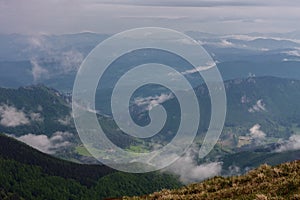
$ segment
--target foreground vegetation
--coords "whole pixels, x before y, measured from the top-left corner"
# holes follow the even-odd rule
[[[132,174],[117,172],[105,166],[97,165],[85,165],[73,163],[55,158],[46,154],[39,152],[28,146],[4,135],[0,135],[0,199],[12,199],[16,200],[21,199],[46,199],[61,200],[59,199],[79,200],[88,199],[86,200],[101,199],[115,197],[120,197],[126,195],[141,195],[160,190],[164,188],[177,188],[182,185],[173,175],[157,173],[137,174]]]
[[[201,200],[220,199],[256,199],[260,200],[277,199],[300,199],[300,161],[289,162],[278,166],[272,167],[268,165],[262,165],[257,169],[253,170],[242,176],[235,176],[226,178],[222,177],[216,177],[200,183],[187,186],[180,189],[170,190],[163,190],[159,192],[156,192],[147,196],[137,197],[124,197],[123,200],[155,199],[159,200],[176,199],[197,199]]]

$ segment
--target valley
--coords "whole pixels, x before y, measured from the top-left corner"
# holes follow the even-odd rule
[[[219,199],[223,198],[266,199],[273,197],[297,199],[299,184],[299,166],[300,152],[300,103],[299,32],[291,33],[290,38],[285,38],[284,35],[255,33],[245,35],[211,34],[194,31],[185,32],[202,45],[215,62],[224,81],[227,99],[227,111],[224,128],[218,141],[211,152],[204,158],[198,158],[198,152],[201,147],[210,122],[212,106],[209,91],[201,76],[191,69],[191,65],[184,59],[176,57],[173,53],[155,49],[136,50],[125,54],[112,63],[98,84],[95,99],[95,110],[90,105],[83,109],[95,114],[106,135],[114,144],[130,153],[147,153],[168,144],[175,136],[180,124],[180,103],[171,90],[160,85],[151,84],[138,88],[131,97],[128,107],[133,121],[140,126],[146,126],[151,122],[149,111],[159,105],[164,107],[168,115],[167,122],[157,135],[144,139],[130,136],[118,127],[113,117],[110,99],[116,82],[127,71],[143,63],[161,63],[172,67],[180,72],[190,83],[196,95],[200,109],[200,122],[196,137],[188,150],[173,164],[159,171],[142,174],[120,172],[104,165],[90,154],[89,150],[97,151],[99,146],[91,145],[86,148],[77,132],[72,109],[72,87],[79,68],[84,59],[97,44],[112,35],[87,32],[74,34],[48,35],[0,34],[0,199],[105,199],[114,198],[133,199]],[[108,160],[116,158],[108,153],[111,149],[98,153]]]

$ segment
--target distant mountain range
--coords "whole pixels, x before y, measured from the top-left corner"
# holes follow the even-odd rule
[[[81,142],[78,136],[73,120],[71,108],[71,97],[61,93],[57,90],[48,88],[42,85],[37,85],[35,86],[30,86],[14,89],[0,88],[0,133],[4,133],[14,137],[36,148],[45,153],[52,154],[65,159],[71,159],[76,162],[93,163],[99,163],[95,159],[85,156],[87,154],[79,155],[76,150],[77,146],[81,150]],[[109,125],[108,125],[111,135],[115,142],[122,147],[127,145],[129,139],[124,138],[124,134],[117,134],[115,129]],[[109,123],[110,119],[104,117],[105,123]]]
[[[0,172],[0,199],[99,199],[126,196],[145,195],[165,188],[172,189],[182,186],[182,182],[193,182],[217,175],[229,176],[243,174],[265,163],[273,165],[300,159],[300,34],[296,32],[285,34],[265,34],[253,33],[245,35],[218,35],[196,32],[187,32],[191,37],[200,42],[216,62],[224,80],[227,96],[227,114],[224,129],[218,142],[211,153],[202,160],[193,155],[200,147],[209,124],[211,108],[210,96],[206,86],[201,79],[196,79],[193,73],[186,75],[193,87],[200,103],[201,117],[200,128],[190,151],[174,164],[161,172],[142,174],[130,174],[119,172],[102,165],[86,150],[80,140],[75,127],[71,107],[71,93],[75,76],[82,61],[98,43],[109,37],[109,35],[92,33],[83,33],[64,35],[0,35]],[[111,115],[110,100],[113,84],[130,67],[153,61],[172,66],[177,70],[185,70],[188,62],[174,57],[171,53],[150,49],[130,52],[114,62],[101,83],[103,90],[97,89],[95,111],[108,138],[120,147],[132,152],[141,152],[153,150],[155,142],[164,145],[174,137],[179,123],[179,104],[169,91],[157,86],[149,86],[136,92],[129,103],[132,117],[137,124],[144,125],[149,123],[149,103],[158,102],[165,107],[169,117],[165,126],[159,134],[149,139],[136,139],[122,132],[117,126]],[[299,174],[299,162],[294,162],[275,167],[264,166],[241,177],[223,178],[219,177],[178,190],[164,190],[151,195],[137,198],[152,197],[171,199],[175,198],[251,198],[264,199],[272,197],[265,191],[272,191],[277,197],[298,199],[299,177],[290,177]],[[277,185],[272,185],[270,177]]]
[[[26,145],[19,142],[23,142],[45,153],[75,162],[99,164],[89,153],[80,142],[72,119],[71,104],[71,96],[49,88],[43,85],[27,86],[16,89],[0,88],[0,132],[10,136],[0,135],[0,172],[0,196],[30,199],[44,198],[51,193],[56,199],[65,198],[97,199],[97,198],[141,195],[159,190],[163,188],[175,188],[181,185],[178,179],[185,180],[179,172],[184,172],[186,176],[209,163],[219,168],[217,172],[204,176],[200,173],[190,181],[202,180],[208,177],[216,175],[232,175],[243,174],[264,163],[274,165],[300,159],[300,102],[300,80],[271,77],[259,77],[251,76],[247,78],[238,78],[224,82],[227,94],[227,115],[224,129],[219,141],[211,153],[205,158],[200,160],[193,157],[184,157],[167,170],[178,175],[175,177],[169,174],[153,173],[141,175],[124,174],[100,165],[83,165],[60,160],[39,152]],[[149,140],[137,140],[120,131],[110,115],[104,115],[100,109],[97,115],[109,138],[119,146],[133,152],[141,152],[151,150],[153,141],[160,141],[164,144],[173,138],[172,131],[176,132],[177,123],[169,123],[158,136]],[[199,99],[201,110],[201,127],[192,147],[200,147],[209,122],[210,114],[210,100],[206,85],[202,84],[194,88]],[[157,94],[156,88],[149,87],[148,93],[136,93],[147,102],[148,95],[165,95],[166,99],[161,103],[176,122],[178,101],[165,94]],[[133,101],[130,109],[136,122],[142,124],[148,122],[147,112]],[[101,107],[108,105],[107,99],[96,96],[97,102]],[[173,130],[166,134],[166,129]],[[47,187],[53,188],[50,192]]]
[[[234,165],[240,168],[240,174],[250,168],[256,167],[264,162],[275,164],[300,158],[298,151],[300,142],[300,130],[299,126],[300,116],[300,104],[298,100],[300,96],[300,80],[295,80],[270,77],[250,77],[252,78],[230,80],[225,82],[227,94],[227,114],[224,128],[219,141],[214,150],[203,160],[199,160],[198,163],[213,162],[223,162],[223,173],[227,175],[229,166]],[[5,133],[46,153],[76,162],[89,163],[98,163],[82,145],[73,123],[70,105],[70,97],[42,85],[14,89],[0,89],[0,131]],[[157,136],[144,140],[138,140],[120,131],[110,116],[98,113],[99,120],[110,139],[119,146],[128,150],[138,152],[151,150],[154,141],[164,144],[171,140],[177,129],[178,117],[176,98],[166,99],[163,103],[172,119]],[[195,141],[196,147],[200,147],[210,119],[210,101],[206,85],[200,85],[194,89],[199,98],[202,117],[199,132]],[[139,107],[133,103],[131,110],[135,121],[140,124],[147,124],[149,120],[147,113],[143,107]],[[108,106],[105,98],[96,102]],[[148,95],[140,97],[147,99]],[[295,153],[286,153],[293,150]],[[148,94],[151,95],[151,89]]]
[[[0,85],[3,87],[17,87],[40,83],[42,83],[59,90],[70,91],[77,71],[82,61],[93,48],[100,42],[109,37],[109,35],[92,33],[77,33],[79,34],[59,35],[37,35],[33,36],[13,34],[11,35],[0,35]],[[225,81],[237,78],[243,78],[254,75],[259,76],[274,76],[288,78],[300,79],[299,74],[300,49],[299,37],[295,37],[296,33],[289,35],[271,35],[259,34],[237,35],[214,35],[195,32],[188,32],[194,39],[201,42],[203,46],[213,58],[217,64]],[[163,56],[161,59],[159,51],[154,57],[164,63],[169,59],[173,59]],[[124,61],[131,63],[133,58],[138,55],[133,55]]]

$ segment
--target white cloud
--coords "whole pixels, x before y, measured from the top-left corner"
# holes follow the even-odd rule
[[[41,115],[40,113],[33,113],[33,112],[29,114],[31,121],[42,122],[44,121],[44,119]]]
[[[80,110],[89,112],[91,113],[100,114],[100,111],[98,110],[93,109],[91,105],[84,105],[80,103],[78,103],[75,101],[73,101],[72,104],[75,108],[76,106],[76,109],[80,109]],[[76,115],[72,112],[71,116],[74,118],[78,116],[74,116]],[[62,119],[57,119],[60,120],[64,120]]]
[[[207,65],[195,67],[194,69],[183,71],[185,72],[181,72],[182,75],[186,75],[191,74],[205,70],[207,70],[211,68],[216,66],[214,62],[210,62],[210,63],[205,64]],[[171,75],[173,74],[168,74]]]
[[[59,119],[58,120],[59,123],[65,126],[67,126],[71,124],[71,120],[72,120],[71,116],[66,116],[66,117]]]
[[[240,175],[241,174],[241,170],[240,167],[239,167],[235,165],[231,165],[230,167],[229,165],[228,171],[228,175],[231,176]]]
[[[255,105],[254,105],[250,108],[247,110],[251,113],[266,111],[266,109],[265,104],[264,104],[262,99],[261,99],[257,101]]]
[[[215,62],[209,62],[207,63],[206,64],[206,65],[196,67],[192,69],[191,69],[181,72],[179,72],[183,75],[193,74],[201,71],[207,70],[211,68],[216,66]],[[170,76],[174,77],[175,76],[179,76],[177,75],[179,74],[175,73],[172,72],[167,75]]]
[[[261,129],[260,131],[261,126],[259,124],[255,124],[252,128],[249,129],[251,138],[256,139],[254,140],[258,140],[260,141],[265,139],[266,135]]]
[[[222,168],[222,163],[220,162],[216,162],[206,163],[199,165],[196,162],[193,155],[192,154],[192,150],[188,151],[183,157],[180,158],[174,163],[170,166],[165,169],[180,176],[180,180],[184,183],[188,184],[189,183],[198,182],[221,174]]]
[[[7,127],[14,127],[22,125],[29,125],[31,121],[39,122],[43,122],[44,118],[42,117],[40,113],[37,113],[31,112],[27,115],[24,111],[20,110],[19,110],[13,106],[9,106],[5,104],[4,104],[0,106],[0,115],[1,121],[0,119],[0,124]]]
[[[31,72],[34,79],[34,81],[36,81],[42,78],[43,77],[47,77],[49,73],[48,70],[39,65],[38,61],[34,58],[30,60],[32,67],[32,68]]]
[[[242,35],[238,34],[235,34],[233,35],[229,35],[223,36],[224,38],[237,39],[235,40],[249,41],[257,39],[258,39],[262,38],[257,36]]]
[[[68,132],[56,132],[50,137],[49,137],[45,135],[39,135],[29,134],[22,136],[18,137],[14,137],[18,140],[25,143],[38,150],[45,153],[52,154],[56,153],[59,150],[66,147],[70,146],[71,144],[69,140],[73,137],[73,134],[72,134]]]
[[[295,59],[297,58],[293,59],[284,58],[282,61],[285,62],[292,62],[290,61],[295,62],[300,62],[300,59]]]
[[[164,94],[153,96],[143,98],[139,97],[134,99],[134,103],[138,106],[146,106],[146,110],[152,110],[152,108],[169,100],[174,98],[173,94],[171,93],[167,94]]]
[[[245,95],[243,95],[240,100],[241,103],[244,104],[248,103],[250,101],[248,97]]]
[[[36,34],[38,35],[33,35],[28,38],[27,41],[27,42],[29,46],[27,50],[36,50],[45,51],[47,52],[50,48],[50,44],[48,43],[47,42],[46,34]]]
[[[292,56],[300,57],[300,52],[297,50],[290,50],[292,51],[287,51],[281,52],[287,55]]]
[[[219,43],[220,46],[225,47],[231,47],[235,46],[233,43],[228,41],[229,40],[224,39],[220,41],[222,42]]]
[[[300,150],[300,135],[292,135],[289,139],[289,140],[281,142],[280,141],[281,146],[275,151],[277,152],[282,152],[294,150]]]
[[[63,52],[61,57],[59,59],[58,57],[60,64],[61,62],[61,67],[65,74],[69,73],[70,72],[77,71],[79,69],[80,65],[82,62],[84,58],[84,56],[79,52],[75,50],[71,50],[69,51]]]
[[[57,64],[53,68],[49,69],[42,67],[39,61],[37,56],[31,58],[32,72],[35,81],[42,78],[49,78],[49,76],[55,76],[58,74],[67,74],[71,72],[76,72],[79,68],[84,58],[83,54],[78,51],[74,49],[62,51],[57,49],[53,43],[44,35],[37,35],[31,36],[28,40],[28,44],[29,46],[28,51],[38,52],[42,55],[38,55],[43,58],[43,62],[47,63],[48,62]]]
[[[17,110],[15,107],[6,105],[1,105],[0,108],[0,113],[1,119],[0,124],[7,127],[14,127],[22,125],[26,125],[30,123],[29,119],[27,118],[25,113],[21,110]]]

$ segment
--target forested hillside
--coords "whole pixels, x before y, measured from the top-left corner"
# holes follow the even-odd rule
[[[0,135],[0,198],[11,197],[29,199],[85,199],[89,200],[94,199],[100,199],[112,197],[119,197],[125,195],[140,195],[166,188],[175,188],[181,185],[177,178],[169,174],[162,174],[158,172],[143,174],[130,174],[117,172],[105,166],[95,165],[85,165],[73,163],[55,158],[39,152],[28,146],[4,135]]]

